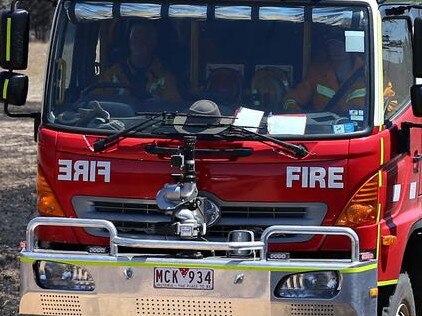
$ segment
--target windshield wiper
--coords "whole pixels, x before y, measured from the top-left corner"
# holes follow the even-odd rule
[[[291,155],[296,158],[302,158],[310,154],[306,147],[300,144],[298,145],[294,144],[274,138],[270,136],[262,134],[252,131],[247,128],[233,125],[229,125],[228,131],[234,130],[242,134],[248,134],[267,145],[279,150],[281,149],[281,152],[285,154]]]
[[[132,126],[128,128],[122,130],[105,138],[100,139],[95,142],[93,146],[95,152],[99,152],[108,148],[131,134],[131,132],[140,132],[158,123],[162,123],[169,118],[173,118],[176,114],[174,113],[163,112],[159,113],[152,114],[150,118]]]
[[[221,132],[215,133],[220,135],[228,131],[236,131],[244,135],[247,134],[264,143],[269,146],[281,151],[283,154],[290,155],[296,158],[302,158],[308,155],[309,153],[305,146],[292,144],[272,137],[267,135],[256,133],[244,127],[236,126],[232,124],[194,123],[183,124],[189,127],[200,127],[204,128],[217,127],[226,127],[227,129]],[[133,132],[140,132],[158,123],[163,124],[168,119],[173,119],[177,115],[199,118],[210,118],[204,115],[174,113],[162,112],[160,113],[152,113],[150,118],[107,137],[96,141],[93,147],[95,152],[99,152],[106,149],[128,136]],[[170,125],[178,125],[173,123]]]
[[[177,112],[162,112],[158,113],[152,112],[139,112],[136,114],[150,116],[150,118],[132,126],[126,129],[120,131],[105,138],[97,140],[93,145],[94,151],[97,152],[104,150],[117,143],[121,140],[131,135],[132,132],[139,132],[143,131],[152,126],[158,123],[165,126],[179,126],[185,124],[177,124],[173,122],[165,124],[165,122],[170,119],[175,119],[176,116],[190,118],[205,119],[209,119],[209,116],[205,115],[179,113]],[[225,125],[214,124],[204,123],[206,124],[200,123],[196,124],[188,124],[188,126],[194,126],[206,128],[219,126],[220,127]]]

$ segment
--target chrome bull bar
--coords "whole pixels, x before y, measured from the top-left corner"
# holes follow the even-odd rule
[[[221,251],[246,250],[256,250],[260,252],[260,260],[267,260],[269,238],[275,234],[305,234],[328,235],[342,235],[348,237],[351,242],[351,263],[359,262],[359,238],[355,231],[347,227],[325,226],[302,226],[280,225],[271,226],[264,230],[260,241],[240,242],[216,242],[181,240],[148,240],[119,237],[117,230],[113,223],[107,220],[95,219],[63,218],[55,217],[38,217],[31,220],[28,224],[26,232],[26,251],[30,252],[39,251],[35,246],[35,231],[38,226],[61,226],[87,228],[104,228],[109,232],[110,238],[110,256],[118,256],[118,246],[137,248],[167,249]]]

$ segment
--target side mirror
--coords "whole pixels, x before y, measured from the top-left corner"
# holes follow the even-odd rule
[[[417,117],[422,117],[422,85],[413,85],[411,88],[411,98],[413,114]]]
[[[422,18],[419,17],[415,19],[414,24],[413,49],[413,73],[414,77],[422,77]]]
[[[0,72],[0,101],[8,103],[14,105],[20,106],[25,104],[27,96],[28,90],[28,77],[24,75],[16,73],[12,73],[7,71]]]
[[[28,60],[29,32],[29,15],[27,11],[23,10],[4,10],[0,16],[0,66],[4,69],[8,69],[23,70],[27,68]]]

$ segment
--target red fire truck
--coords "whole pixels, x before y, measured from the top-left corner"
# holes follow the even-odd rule
[[[169,1],[59,0],[54,19],[41,113],[22,113],[11,107],[25,104],[29,78],[14,71],[27,68],[29,16],[13,2],[12,9],[2,13],[0,21],[0,65],[6,70],[0,74],[1,95],[7,115],[34,117],[38,149],[37,187],[39,216],[28,224],[26,242],[21,254],[21,315],[166,315],[183,316],[288,315],[302,316],[333,315],[422,315],[422,196],[421,179],[422,141],[422,85],[416,80],[422,76],[422,7],[415,3],[382,4],[371,0],[271,1]]]

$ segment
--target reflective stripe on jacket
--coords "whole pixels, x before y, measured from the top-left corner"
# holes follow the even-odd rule
[[[293,89],[286,94],[284,104],[285,110],[292,110],[288,108],[294,104],[303,107],[309,104],[312,110],[319,111],[324,111],[331,98],[333,98],[336,93],[341,87],[336,75],[333,64],[328,63],[319,63],[311,65],[309,72],[306,78]],[[361,108],[365,108],[366,86],[364,78],[358,78],[343,95],[331,111],[338,112],[346,112],[350,109]],[[356,59],[353,69],[349,77],[350,77],[364,65],[362,59]],[[295,111],[299,108],[293,108]]]

